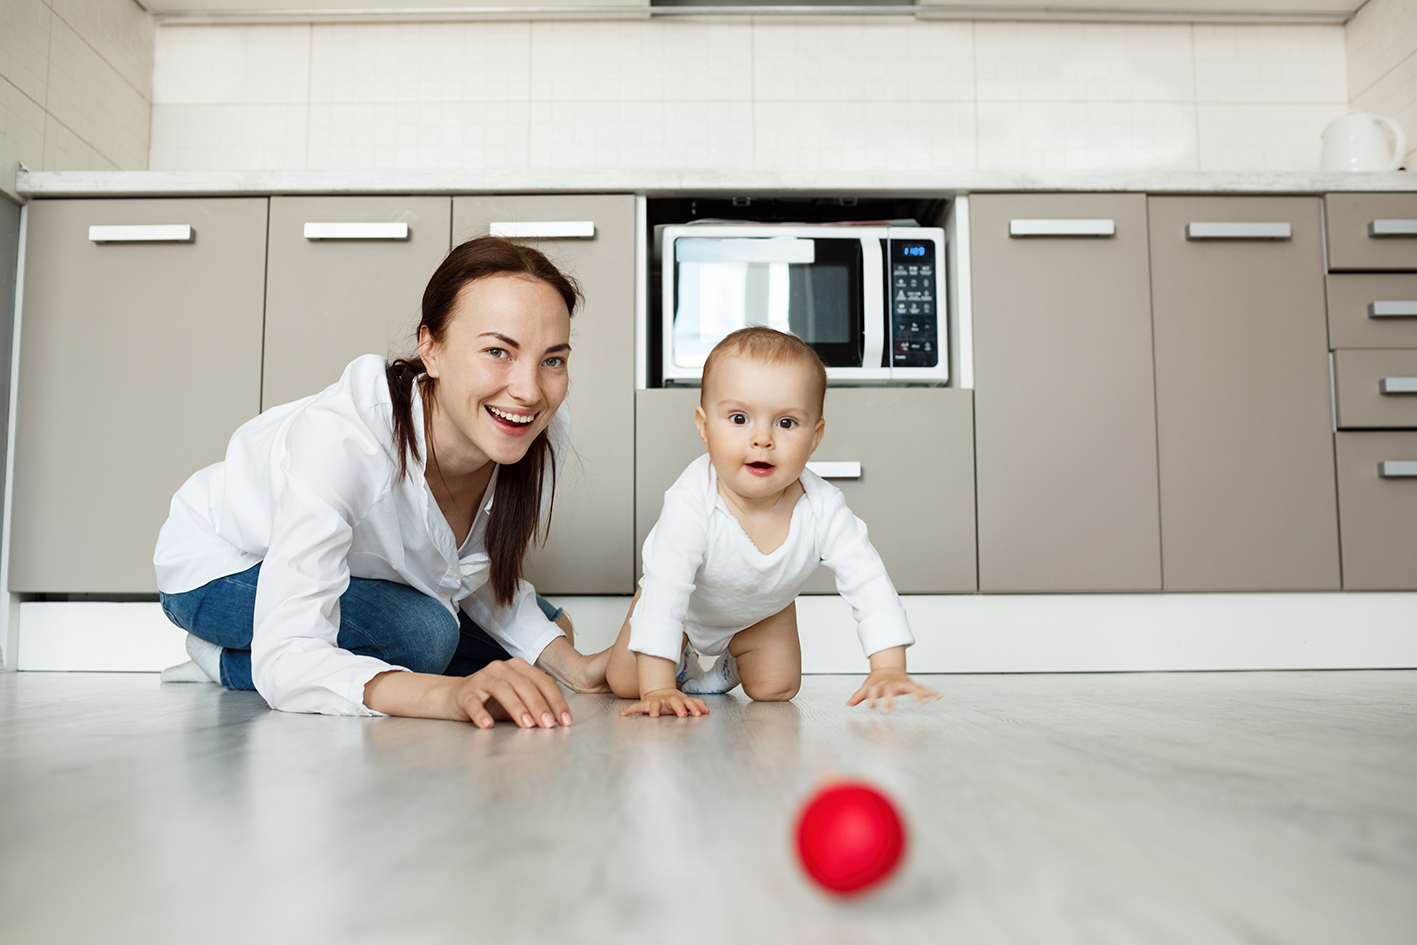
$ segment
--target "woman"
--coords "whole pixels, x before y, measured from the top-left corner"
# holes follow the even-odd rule
[[[496,714],[525,727],[570,725],[570,711],[549,673],[577,691],[603,691],[608,653],[581,656],[568,638],[569,623],[520,578],[526,550],[549,516],[554,483],[570,443],[567,396],[570,323],[579,290],[538,251],[486,236],[457,246],[435,272],[423,296],[417,358],[390,362],[372,354],[353,361],[336,384],[317,395],[268,410],[235,431],[223,462],[199,471],[178,491],[158,540],[155,563],[164,612],[187,632],[192,663],[168,671],[163,678],[210,678],[230,688],[255,688],[275,709],[332,714],[382,714],[465,720],[490,728]]]

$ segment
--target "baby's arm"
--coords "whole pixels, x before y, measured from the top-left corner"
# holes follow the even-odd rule
[[[868,700],[870,707],[874,709],[879,698],[884,700],[884,710],[888,712],[893,709],[894,696],[914,696],[917,704],[940,698],[940,694],[913,681],[906,672],[905,646],[901,645],[878,651],[869,656],[871,671],[864,683],[848,701],[848,705],[854,706]]]
[[[679,717],[698,716],[709,714],[709,710],[703,700],[684,694],[676,688],[676,665],[673,661],[641,652],[636,654],[638,673],[640,700],[621,711],[620,716],[644,714],[654,718],[671,713]]]

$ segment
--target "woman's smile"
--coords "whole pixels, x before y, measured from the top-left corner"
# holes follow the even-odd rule
[[[496,425],[503,433],[513,436],[523,436],[530,430],[540,411],[528,413],[505,409],[487,405],[486,409]]]

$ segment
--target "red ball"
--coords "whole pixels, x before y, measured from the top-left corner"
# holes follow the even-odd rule
[[[837,894],[848,895],[863,891],[887,878],[899,864],[905,845],[904,827],[894,805],[880,792],[865,784],[853,782],[838,782],[819,791],[805,806],[796,828],[797,848],[802,865],[810,876],[825,888]]]

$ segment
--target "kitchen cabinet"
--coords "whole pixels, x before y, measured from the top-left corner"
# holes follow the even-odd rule
[[[1335,349],[1350,348],[1417,348],[1417,272],[1371,274],[1329,273],[1326,278],[1330,346]]]
[[[1417,428],[1417,349],[1349,349],[1334,352],[1335,403],[1338,429]]]
[[[262,410],[316,393],[337,381],[350,361],[369,352],[387,357],[407,356],[416,352],[416,332],[424,286],[449,250],[451,198],[360,196],[280,197],[271,197],[267,276]]]
[[[872,541],[900,593],[956,593],[976,590],[972,392],[946,388],[829,388],[824,412],[827,430],[812,462],[860,463],[860,478],[835,478],[828,480],[841,489],[851,510],[866,523]],[[690,463],[704,451],[693,420],[699,389],[639,390],[636,403],[636,573],[643,567],[638,553],[659,515],[664,493]],[[836,594],[834,576],[821,567],[804,588],[804,593]]]
[[[1182,591],[1336,590],[1340,584],[1336,497],[1319,200],[1311,197],[1151,197],[1149,201],[1164,589]]]
[[[1324,205],[1329,267],[1331,271],[1362,271],[1417,270],[1417,193],[1335,193],[1324,196]]]
[[[173,494],[194,471],[222,459],[232,430],[259,412],[261,389],[262,294],[268,200],[264,199],[34,200],[29,209],[16,439],[10,590],[19,593],[156,594],[152,554]],[[107,243],[89,238],[93,226],[140,228],[95,233]]]
[[[1341,515],[1343,586],[1349,590],[1417,590],[1417,432],[1337,433],[1338,498]]]
[[[1162,581],[1145,196],[1132,194],[1023,194],[972,196],[971,217],[979,583],[984,592],[1099,591],[1158,591]],[[1042,231],[1040,235],[1013,235],[1022,230]]]
[[[525,576],[544,594],[630,594],[634,588],[634,427],[635,197],[627,195],[528,195],[454,198],[452,228],[455,243],[493,231],[516,234],[541,251],[580,284],[585,303],[572,320],[569,393],[566,403],[572,414],[572,449],[557,487],[548,543],[529,552]]]

